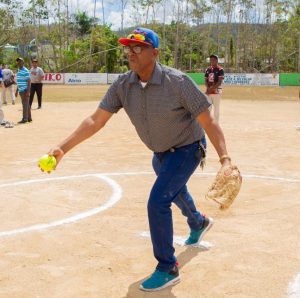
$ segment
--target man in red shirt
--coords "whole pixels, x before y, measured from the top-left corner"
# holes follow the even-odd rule
[[[218,56],[213,54],[211,55],[210,56],[210,67],[207,68],[205,72],[205,76],[206,94],[208,95],[212,102],[214,109],[214,117],[217,122],[219,122],[219,111],[221,98],[221,94],[222,90],[221,85],[223,81],[224,77],[224,72],[223,68],[219,65],[218,64]]]

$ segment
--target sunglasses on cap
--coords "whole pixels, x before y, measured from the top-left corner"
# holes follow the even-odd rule
[[[148,45],[154,47],[153,44],[153,40],[152,42],[151,38],[147,37],[147,36],[140,33],[132,33],[127,36],[127,40],[131,40],[133,41],[140,42],[145,45]]]
[[[141,34],[136,33],[132,33],[127,36],[128,39],[132,39],[140,41],[144,41],[143,42],[145,41],[145,36]]]

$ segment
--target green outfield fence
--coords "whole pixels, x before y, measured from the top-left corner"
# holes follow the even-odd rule
[[[279,86],[300,86],[300,73],[280,73],[279,76]],[[204,73],[187,73],[187,75],[193,79],[198,85],[203,85],[204,83]]]
[[[282,86],[300,86],[300,73],[281,73],[279,77],[279,85]]]
[[[204,72],[203,74],[201,73],[187,73],[187,75],[191,78],[199,85],[204,85]]]

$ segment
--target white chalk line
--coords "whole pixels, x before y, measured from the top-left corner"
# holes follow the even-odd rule
[[[293,281],[289,283],[288,290],[288,298],[300,298],[300,273],[298,273],[295,277]]]
[[[123,172],[118,173],[112,173],[92,174],[78,175],[63,177],[48,178],[23,181],[8,183],[0,185],[0,188],[25,184],[36,183],[48,181],[72,179],[84,177],[97,177],[107,182],[113,189],[113,194],[105,204],[101,206],[76,215],[71,217],[45,224],[41,224],[13,230],[0,232],[0,237],[14,235],[34,231],[41,231],[53,227],[57,227],[57,226],[75,222],[96,214],[114,205],[122,197],[122,188],[113,180],[108,178],[107,176],[120,176],[125,175],[129,176],[138,175],[154,175],[153,172]],[[255,179],[270,180],[284,182],[299,183],[300,179],[294,178],[289,178],[273,176],[267,176],[251,174],[242,174],[243,178]],[[300,298],[300,272],[295,278],[295,280],[289,284],[288,291],[288,298]],[[205,177],[210,176],[215,176],[217,173],[194,173],[194,174]],[[182,245],[182,237],[176,236],[175,235],[174,240],[178,245]],[[209,249],[210,242],[208,246],[204,243],[203,249]],[[199,245],[203,245],[203,241],[199,244]]]
[[[192,247],[199,248],[203,250],[209,250],[209,249],[214,246],[209,242],[205,241],[202,241],[198,243],[193,245],[189,245]],[[186,241],[187,237],[179,236],[175,236],[174,234],[173,239],[173,243],[178,245],[179,246],[186,246],[185,243],[185,239]],[[139,234],[140,237],[149,238],[151,237],[149,231],[144,231]]]
[[[85,212],[60,220],[45,224],[39,224],[27,227],[15,229],[13,230],[0,232],[0,237],[14,235],[32,231],[44,230],[52,227],[56,227],[64,224],[73,223],[96,214],[105,210],[109,208],[115,204],[121,198],[122,194],[122,188],[113,180],[106,176],[124,176],[147,175],[154,175],[154,172],[144,172],[128,172],[106,173],[98,173],[90,174],[76,175],[61,177],[52,177],[40,179],[35,179],[1,184],[0,188],[30,184],[61,180],[68,180],[80,178],[91,177],[95,177],[103,180],[111,186],[113,190],[113,194],[105,204],[99,207],[91,209]],[[248,178],[268,180],[282,181],[287,182],[300,182],[300,179],[289,178],[270,176],[263,176],[251,174],[244,174],[243,177]],[[207,173],[195,173],[196,175],[201,176],[215,176],[217,173]]]
[[[110,173],[112,172],[104,173],[98,173],[78,175],[75,175],[63,177],[47,178],[43,179],[39,179],[20,181],[3,184],[0,185],[0,188],[4,187],[8,187],[10,186],[26,184],[42,182],[47,181],[51,181],[61,179],[61,180],[66,179],[74,179],[84,177],[91,177],[96,175],[109,176],[124,176],[147,175],[155,175],[154,172],[142,171],[140,172],[120,172]],[[296,178],[290,178],[275,176],[270,176],[251,174],[243,174],[242,172],[242,177],[245,178],[252,179],[271,180],[284,182],[299,183],[300,183],[300,179]],[[215,176],[217,174],[214,172],[196,172],[192,175],[207,177]]]
[[[69,176],[51,177],[38,179],[34,179],[21,181],[12,182],[3,184],[0,185],[0,188],[22,185],[27,184],[41,183],[44,182],[60,180],[70,180],[79,178],[94,177],[98,178],[105,180],[107,175],[103,173],[93,173],[95,174],[91,174],[73,175]],[[111,179],[108,180],[112,181],[116,182],[115,181]]]
[[[67,218],[66,218],[48,223],[38,224],[26,227],[5,231],[0,232],[0,237],[10,236],[29,232],[36,231],[40,231],[59,226],[66,224],[73,223],[96,214],[101,212],[111,207],[121,198],[122,194],[122,188],[113,180],[106,176],[136,175],[153,175],[152,172],[126,172],[124,173],[105,173],[76,175],[60,177],[51,177],[40,179],[33,179],[29,180],[6,183],[0,185],[0,188],[32,184],[63,180],[69,180],[81,178],[91,177],[95,177],[103,180],[111,186],[113,190],[113,194],[105,204],[100,206]]]
[[[0,237],[9,236],[30,232],[35,231],[40,231],[59,226],[67,224],[76,222],[101,212],[111,207],[115,204],[121,199],[122,195],[122,188],[113,180],[106,176],[102,174],[87,174],[85,175],[78,175],[74,176],[58,177],[42,179],[36,179],[32,180],[9,183],[0,185],[0,188],[12,186],[16,186],[20,185],[37,183],[50,181],[63,180],[67,180],[79,178],[90,177],[95,177],[101,179],[107,183],[112,189],[113,193],[106,203],[100,206],[86,211],[70,217],[48,223],[44,224],[38,224],[22,228],[12,229],[14,230],[4,231],[0,232]]]
[[[274,176],[269,176],[250,174],[243,174],[242,172],[242,177],[245,178],[252,179],[271,180],[284,182],[299,183],[300,183],[300,179],[294,178],[289,178]],[[155,175],[154,172],[148,172],[144,171],[146,172],[130,172],[110,173],[103,173],[103,175],[108,176],[119,176],[144,175]],[[196,171],[193,175],[201,176],[206,177],[212,177],[216,176],[216,172],[204,172],[200,173]]]

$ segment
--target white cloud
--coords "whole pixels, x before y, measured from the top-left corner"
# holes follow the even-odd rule
[[[124,11],[124,28],[128,27],[137,26],[146,22],[146,10],[138,9],[138,10],[133,7],[129,1]],[[119,30],[121,27],[121,8],[116,6],[115,6],[106,12],[108,13],[107,19],[107,23],[112,24],[112,30]],[[166,5],[165,22],[170,23],[174,17],[173,11],[174,5],[174,0],[168,0]],[[164,18],[163,13],[164,10],[162,5],[157,5],[155,11],[155,18],[156,22],[162,22]],[[148,17],[148,23],[152,21],[153,17],[153,11],[150,9]]]
[[[121,12],[117,11],[111,11],[107,18],[107,23],[112,25],[112,29],[115,30],[120,30],[121,28]],[[123,25],[124,23],[124,28],[134,26],[135,24],[131,16],[131,12],[126,9],[124,12],[124,18]]]
[[[155,6],[154,17],[153,14],[152,8],[149,9],[148,22],[151,22],[153,18],[155,18],[156,22],[164,22],[164,10],[163,3],[165,3],[165,23],[169,24],[172,20],[176,20],[177,16],[178,4],[182,15],[186,10],[188,1],[182,0],[180,1],[176,0],[164,0],[162,3]],[[102,0],[73,0],[68,0],[69,10],[69,15],[81,11],[85,11],[91,18],[94,14],[94,5],[96,1],[96,18],[98,18],[100,25],[103,21]],[[107,24],[111,24],[113,30],[119,30],[121,27],[121,0],[103,0],[104,7],[105,21]],[[137,11],[132,4],[133,0],[127,0],[127,4],[124,13],[124,28],[129,27],[136,26],[146,22],[146,10],[138,9]],[[256,5],[254,9],[248,11],[249,22],[263,22],[264,8],[263,4],[265,0],[252,0]],[[233,15],[232,21],[236,22],[240,21],[239,12],[239,5],[237,5]],[[216,14],[210,14],[205,17],[207,22],[216,22]],[[215,5],[216,10],[220,11],[220,5]],[[221,16],[221,21],[226,21],[226,18]],[[29,0],[23,1],[27,4]],[[63,9],[63,4],[61,4],[61,5]]]
[[[82,11],[86,12],[89,16],[93,16],[94,12],[94,1],[92,0],[69,0],[69,11],[72,13],[74,13],[78,11]],[[98,1],[97,3],[96,1],[96,8],[97,10],[102,7],[101,4],[102,3]]]

